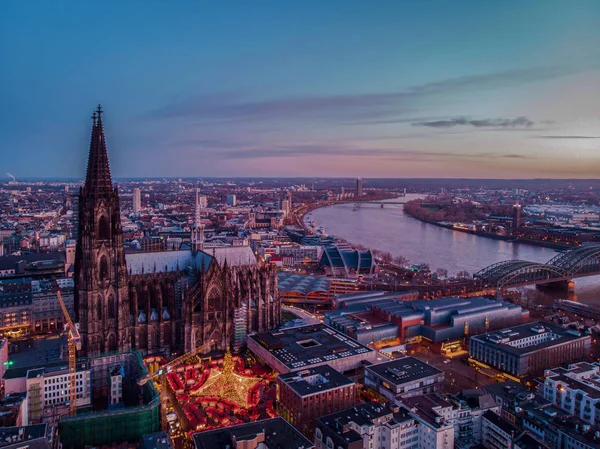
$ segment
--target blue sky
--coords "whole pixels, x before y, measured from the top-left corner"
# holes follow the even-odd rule
[[[91,118],[95,105],[102,102],[113,175],[117,177],[142,176],[297,176],[430,177],[599,177],[600,165],[600,4],[598,0],[556,1],[349,1],[163,1],[141,0],[89,2],[69,1],[4,0],[0,5],[0,175],[8,171],[18,176],[84,176]]]

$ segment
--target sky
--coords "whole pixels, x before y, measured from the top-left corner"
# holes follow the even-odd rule
[[[289,0],[285,1],[119,0],[88,1],[2,0],[0,7],[0,178],[7,172],[19,177],[84,177],[93,109],[101,102],[113,177],[228,177],[247,176],[531,178],[600,178],[600,1],[413,0]]]

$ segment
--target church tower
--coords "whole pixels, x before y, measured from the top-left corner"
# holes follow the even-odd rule
[[[130,334],[132,332],[128,302],[128,291],[126,265],[123,245],[118,190],[112,183],[102,119],[102,110],[99,105],[92,117],[93,123],[85,184],[79,191],[79,229],[75,263],[75,280],[76,284],[75,309],[80,328],[83,353],[89,356],[112,351],[130,349],[132,340]]]

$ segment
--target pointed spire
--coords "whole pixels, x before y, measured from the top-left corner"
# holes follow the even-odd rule
[[[112,183],[104,133],[102,121],[102,109],[99,104],[97,109],[92,116],[93,122],[85,186],[86,193],[93,195],[109,195],[112,191]]]

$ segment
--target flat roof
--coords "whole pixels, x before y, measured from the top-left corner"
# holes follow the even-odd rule
[[[251,423],[238,425],[216,430],[201,432],[193,434],[193,439],[196,449],[223,449],[236,447],[236,443],[260,438],[264,438],[263,443],[267,449],[288,448],[303,448],[307,449],[314,448],[314,444],[306,438],[290,424],[281,417],[276,418],[261,420]]]
[[[172,449],[173,445],[170,437],[163,431],[143,435],[142,440],[140,446],[143,449]]]
[[[320,323],[275,331],[255,334],[249,337],[272,353],[272,355],[289,369],[295,371],[305,367],[317,364],[331,362],[336,360],[358,355],[367,355],[375,351],[365,346],[324,324]]]
[[[32,440],[46,437],[47,425],[46,423],[32,425],[24,426],[4,427],[0,428],[0,447],[16,444],[26,444]]]
[[[395,385],[400,385],[443,373],[444,372],[412,356],[401,358],[374,365],[367,366],[365,369],[371,371],[388,382]]]
[[[329,431],[334,433],[342,440],[346,443],[350,443],[362,441],[362,436],[347,424],[353,423],[360,427],[373,425],[374,420],[391,414],[390,421],[398,423],[406,421],[414,420],[407,409],[399,408],[395,413],[388,405],[375,402],[360,404],[354,407],[336,412],[319,418],[318,422],[322,427],[326,427]]]
[[[353,385],[354,382],[328,365],[324,365],[279,375],[278,379],[284,383],[293,390],[300,396],[306,396],[336,388]]]
[[[493,332],[486,333],[473,336],[471,339],[481,342],[492,347],[502,348],[502,350],[516,354],[523,354],[584,338],[592,339],[590,336],[583,335],[578,332],[567,329],[545,322],[533,322],[512,327]],[[548,338],[520,347],[514,346],[520,340],[527,338],[542,335],[548,335]]]

